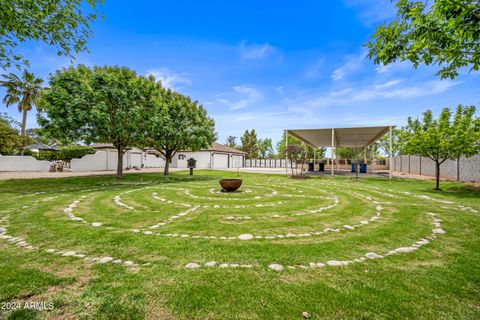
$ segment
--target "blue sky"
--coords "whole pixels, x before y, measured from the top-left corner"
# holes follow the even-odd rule
[[[480,74],[465,71],[455,80],[441,80],[435,76],[436,68],[423,66],[415,71],[408,62],[379,68],[365,58],[366,52],[362,46],[380,23],[393,18],[394,11],[390,0],[278,1],[146,1],[106,0],[102,10],[106,19],[96,21],[93,26],[94,37],[88,45],[91,52],[79,54],[75,62],[90,65],[125,65],[141,74],[153,74],[167,86],[190,96],[203,104],[216,122],[219,142],[223,143],[228,135],[241,136],[245,130],[255,128],[260,138],[279,139],[283,129],[375,125],[403,125],[408,116],[419,116],[426,108],[439,112],[444,106],[455,107],[458,103],[480,105]],[[31,70],[38,76],[47,78],[50,73],[71,63],[68,59],[56,56],[55,49],[36,43],[27,43],[20,49],[31,61]],[[15,107],[0,106],[0,110],[19,120],[20,116]],[[29,113],[28,127],[37,127],[35,113]],[[0,94],[2,98],[5,92],[2,87]]]

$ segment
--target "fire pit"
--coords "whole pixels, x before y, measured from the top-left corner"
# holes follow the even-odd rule
[[[221,186],[223,191],[228,192],[232,192],[237,190],[242,184],[242,179],[220,179],[219,182]]]

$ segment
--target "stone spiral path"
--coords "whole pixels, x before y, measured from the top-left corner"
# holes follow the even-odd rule
[[[296,182],[272,177],[269,183],[249,183],[242,192],[230,193],[220,193],[215,181],[190,182],[183,184],[155,184],[126,186],[115,192],[106,187],[76,190],[76,197],[66,197],[63,209],[49,219],[77,225],[83,228],[91,228],[92,232],[110,232],[116,235],[120,234],[145,236],[167,239],[171,241],[212,241],[229,244],[240,243],[264,244],[285,243],[292,245],[308,240],[308,243],[316,243],[334,236],[336,242],[352,235],[361,235],[365,228],[381,229],[387,223],[401,223],[394,201],[404,201],[418,207],[418,219],[432,226],[430,231],[413,242],[400,242],[389,249],[377,252],[359,250],[348,259],[335,256],[325,259],[312,256],[310,260],[299,263],[253,259],[247,263],[228,261],[224,258],[202,260],[196,257],[178,267],[188,269],[215,268],[251,269],[262,268],[275,271],[292,270],[311,270],[326,267],[336,267],[367,262],[371,260],[388,258],[401,254],[413,254],[447,232],[443,226],[440,212],[432,212],[436,206],[446,210],[452,209],[477,214],[478,210],[461,204],[425,195],[390,189],[385,190],[372,186],[359,186],[339,181],[325,180],[311,180]],[[150,264],[138,262],[134,252],[131,257],[115,258],[112,254],[98,255],[85,253],[75,248],[53,248],[45,243],[34,243],[28,240],[28,233],[23,234],[21,228],[13,234],[9,227],[12,223],[12,213],[0,216],[0,238],[23,250],[38,250],[64,258],[75,258],[94,263],[109,263],[137,269]],[[47,193],[35,193],[23,197],[36,199],[22,206],[19,210],[41,210],[51,202],[64,198]],[[105,208],[105,213],[91,208]],[[198,222],[201,226],[195,229]]]

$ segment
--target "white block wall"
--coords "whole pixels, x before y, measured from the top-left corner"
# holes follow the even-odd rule
[[[33,157],[29,156],[0,156],[0,171],[39,171],[48,172],[51,166],[51,162],[42,160],[38,160]]]

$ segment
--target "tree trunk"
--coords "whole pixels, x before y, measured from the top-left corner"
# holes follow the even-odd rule
[[[440,163],[437,161],[435,161],[435,169],[436,181],[436,185],[435,190],[439,191],[440,190],[441,190],[439,186],[440,184]]]
[[[169,165],[172,157],[170,156],[166,156],[165,159],[165,163],[164,174],[165,176],[169,174]]]
[[[27,114],[27,110],[23,109],[22,114],[21,132],[21,135],[24,139],[26,135],[26,126]],[[24,151],[25,149],[23,144],[25,143],[23,142],[22,141],[22,146],[20,149],[20,155],[22,156],[24,155]]]
[[[117,171],[116,178],[119,179],[123,179],[123,157],[124,151],[123,153],[123,148],[117,148],[117,167]]]

